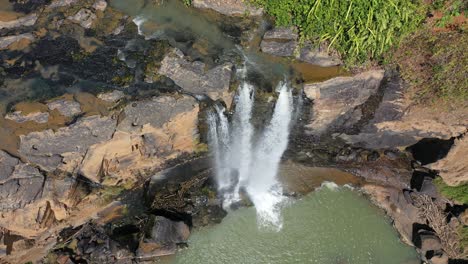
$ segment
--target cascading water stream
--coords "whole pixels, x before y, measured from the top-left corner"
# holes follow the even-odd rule
[[[254,102],[254,86],[244,81],[240,86],[236,99],[235,112],[230,126],[226,117],[224,108],[216,105],[208,117],[209,131],[208,141],[213,152],[218,189],[223,195],[225,208],[240,200],[240,191],[244,190],[255,205],[258,217],[258,221],[261,226],[271,226],[281,229],[280,204],[283,200],[281,185],[276,179],[279,163],[288,143],[289,129],[292,113],[292,93],[285,83],[279,84],[278,89],[279,96],[270,122],[258,136],[257,143],[252,143],[255,132],[251,121]]]

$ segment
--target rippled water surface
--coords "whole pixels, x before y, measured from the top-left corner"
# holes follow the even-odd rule
[[[309,263],[332,264],[414,264],[419,263],[414,249],[401,243],[396,232],[386,217],[365,198],[356,192],[346,188],[324,187],[300,200],[287,204],[283,210],[284,225],[282,230],[278,232],[266,230],[259,230],[256,221],[256,214],[254,208],[244,208],[230,213],[221,224],[196,231],[191,235],[189,242],[189,248],[178,253],[174,262],[179,264],[214,263]]]

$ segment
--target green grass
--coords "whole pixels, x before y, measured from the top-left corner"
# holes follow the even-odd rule
[[[468,35],[463,31],[434,32],[429,29],[423,29],[405,39],[397,51],[392,53],[393,59],[399,67],[401,75],[409,85],[411,89],[413,99],[421,103],[434,103],[461,104],[465,104],[468,99],[468,80],[465,75],[468,70],[468,52],[465,50],[468,45]]]
[[[454,187],[448,185],[444,183],[442,178],[439,177],[434,180],[434,183],[441,194],[445,197],[463,204],[468,204],[468,184],[466,184]],[[466,229],[464,232],[468,232]]]
[[[403,0],[250,0],[250,2],[263,7],[267,13],[275,18],[275,23],[279,26],[296,26],[299,31],[301,41],[310,40],[317,45],[326,43],[329,48],[334,48],[341,54],[348,65],[365,62],[370,59],[381,60],[383,54],[400,41],[401,37],[414,30],[419,26],[423,18],[419,1]]]
[[[468,249],[468,227],[464,226],[462,226],[461,228],[460,226],[458,233],[460,237],[461,247],[464,249]]]

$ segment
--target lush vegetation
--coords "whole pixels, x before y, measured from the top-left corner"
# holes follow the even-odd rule
[[[408,83],[414,100],[421,103],[433,102],[439,104],[444,102],[457,105],[466,103],[468,99],[468,80],[466,76],[468,69],[468,36],[466,32],[466,17],[468,2],[459,0],[436,0],[425,6],[425,10],[429,14],[424,24],[414,33],[406,37],[395,51],[388,55],[388,60],[398,65],[402,76]]]
[[[273,16],[278,26],[297,26],[302,41],[310,40],[317,44],[327,44],[329,48],[334,48],[341,54],[346,62],[350,65],[363,62],[369,59],[380,60],[384,52],[388,51],[392,46],[398,43],[402,36],[412,31],[419,25],[423,18],[420,11],[420,6],[417,2],[408,0],[281,0],[249,0],[252,2],[263,7],[267,13]]]
[[[453,186],[449,186],[443,182],[442,178],[439,177],[434,180],[434,183],[438,189],[441,194],[447,198],[451,199],[464,204],[468,204],[468,184],[452,187]]]

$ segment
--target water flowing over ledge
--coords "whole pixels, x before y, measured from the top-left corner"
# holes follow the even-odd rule
[[[255,88],[247,82],[242,82],[239,87],[238,93],[236,97],[235,111],[230,124],[223,107],[216,105],[208,117],[209,133],[208,138],[210,147],[213,152],[216,177],[219,191],[223,194],[224,206],[228,207],[242,199],[241,195],[246,194],[254,204],[257,212],[257,220],[260,227],[272,227],[278,230],[282,227],[280,208],[281,203],[284,199],[281,186],[277,179],[278,167],[282,156],[288,145],[289,129],[293,111],[293,103],[292,92],[286,82],[279,83],[277,89],[279,94],[272,117],[269,123],[263,130],[256,133],[251,122]]]

